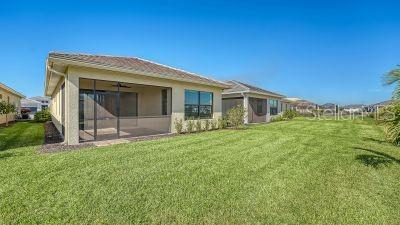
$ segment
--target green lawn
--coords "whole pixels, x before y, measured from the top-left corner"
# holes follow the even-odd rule
[[[40,124],[28,123],[18,123],[9,128],[0,128],[0,223],[98,223],[121,224],[131,223],[220,224],[252,224],[256,223],[271,224],[283,223],[288,224],[398,224],[400,220],[400,149],[384,142],[382,130],[371,122],[363,121],[311,121],[300,119],[294,121],[252,126],[245,131],[223,130],[163,139],[51,154],[37,154],[35,150],[43,141],[41,137],[43,130]]]

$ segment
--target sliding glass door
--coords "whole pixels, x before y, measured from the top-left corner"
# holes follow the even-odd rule
[[[97,127],[96,125],[97,133],[96,140],[114,139],[118,137],[118,111],[119,113],[118,105],[119,107],[118,99],[118,82],[102,81],[96,80],[96,88],[95,92],[96,96],[96,119]]]

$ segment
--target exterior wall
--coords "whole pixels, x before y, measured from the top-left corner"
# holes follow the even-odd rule
[[[65,139],[68,144],[78,144],[79,142],[79,78],[95,79],[109,81],[115,81],[138,84],[149,85],[164,87],[168,87],[172,89],[171,97],[172,99],[171,128],[171,132],[176,132],[173,121],[182,119],[184,122],[184,107],[185,89],[212,92],[213,94],[213,118],[218,120],[222,115],[222,90],[221,88],[204,85],[170,80],[118,72],[80,67],[68,67],[65,83],[66,107],[65,118],[66,122],[65,131],[66,129]],[[60,104],[56,101],[52,101],[52,108]],[[57,98],[57,94],[53,94],[52,99]],[[153,104],[147,101],[143,104]],[[159,111],[159,109],[154,109],[155,111]],[[56,120],[61,119],[58,116]],[[186,127],[186,122],[183,123]]]
[[[53,123],[60,133],[62,133],[62,125],[63,127],[62,120],[62,101],[61,90],[61,86],[64,82],[64,78],[63,77],[57,85],[51,97],[51,103],[49,108],[52,116],[52,121]]]
[[[271,118],[270,111],[270,105],[268,104],[268,100],[272,99],[274,100],[278,100],[278,114],[282,112],[283,110],[281,103],[281,99],[273,96],[264,95],[256,93],[232,93],[230,94],[223,94],[223,103],[224,107],[223,111],[224,113],[232,107],[232,99],[241,98],[242,104],[244,104],[246,112],[244,120],[245,124],[250,123],[256,123],[269,122]],[[255,105],[252,103],[254,99],[262,99],[267,101],[263,104],[263,115],[257,115],[255,112]]]
[[[0,94],[1,96],[0,101],[6,101],[6,103],[9,99],[9,103],[14,104],[16,107],[16,111],[20,113],[21,103],[20,104],[21,97],[4,89],[0,88]],[[7,115],[8,122],[16,120],[15,119],[15,113],[12,113]],[[0,124],[2,124],[6,123],[6,115],[0,115]]]

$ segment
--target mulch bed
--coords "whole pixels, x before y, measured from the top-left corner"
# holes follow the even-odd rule
[[[45,124],[44,122],[45,138],[45,144],[52,144],[59,143],[63,142],[63,138],[62,136],[55,126],[52,122],[46,122]]]

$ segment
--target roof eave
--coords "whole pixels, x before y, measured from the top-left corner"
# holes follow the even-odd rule
[[[225,94],[240,94],[251,93],[258,94],[270,97],[284,98],[285,96],[270,94],[260,92],[252,91],[246,90],[248,91],[239,91],[229,92],[225,92],[221,93],[224,95]]]

